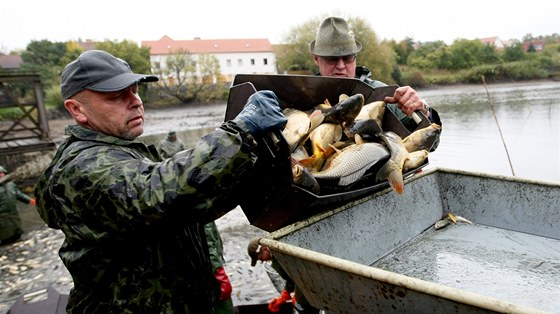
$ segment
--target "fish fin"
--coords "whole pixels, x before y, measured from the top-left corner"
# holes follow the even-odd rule
[[[315,161],[315,155],[313,155],[306,158],[299,160],[299,163],[303,166],[309,169],[310,168],[311,168]]]
[[[386,178],[393,189],[396,193],[400,194],[404,194],[404,181],[403,176],[401,172],[395,170],[391,171],[391,168],[396,169],[392,160],[389,160],[379,171],[377,175],[377,180]]]
[[[355,134],[354,139],[355,143],[358,144],[363,144],[364,142],[363,137],[362,139],[361,135],[357,134]]]
[[[339,180],[338,185],[341,186],[346,186],[351,184],[359,180],[369,168],[370,167],[365,167],[349,175],[341,177]]]
[[[467,223],[468,224],[472,224],[472,221],[469,220],[463,217],[457,215],[456,217],[455,215],[456,221],[461,222]]]
[[[456,219],[455,215],[454,215],[450,212],[448,212],[448,216],[451,221],[455,224],[457,223],[457,219]]]
[[[402,173],[400,174],[396,172],[391,172],[388,178],[387,179],[390,185],[396,193],[401,194],[405,193],[404,192],[404,183],[402,175]]]
[[[309,115],[310,121],[310,127],[309,132],[310,132],[319,126],[323,121],[325,116],[322,112],[322,111],[318,109],[314,111]]]

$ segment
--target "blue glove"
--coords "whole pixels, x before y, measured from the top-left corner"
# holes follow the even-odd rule
[[[246,104],[240,113],[232,120],[237,123],[242,122],[248,130],[253,135],[264,133],[271,129],[275,128],[280,129],[284,127],[287,122],[287,118],[283,114],[279,105],[279,101],[274,92],[267,90],[259,91],[250,96]]]

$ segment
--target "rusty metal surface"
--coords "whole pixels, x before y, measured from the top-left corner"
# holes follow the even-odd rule
[[[431,169],[407,180],[404,195],[396,195],[388,189],[341,207],[309,218],[281,229],[260,241],[266,244],[313,305],[334,313],[383,312],[432,313],[434,309],[444,312],[464,313],[515,312],[523,313],[560,312],[560,300],[556,297],[559,290],[560,248],[560,184],[467,172],[441,169]],[[434,237],[432,229],[434,224],[448,212],[470,219],[474,225],[455,225]],[[464,248],[465,254],[457,254]]]

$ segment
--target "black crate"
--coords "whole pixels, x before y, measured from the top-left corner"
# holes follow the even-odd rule
[[[351,201],[389,187],[388,181],[375,182],[375,173],[370,173],[350,186],[338,189],[334,188],[328,189],[328,193],[318,195],[292,184],[291,166],[287,144],[281,135],[276,134],[270,137],[258,139],[261,151],[259,155],[258,176],[253,184],[247,188],[251,190],[241,207],[251,224],[270,232],[321,212],[333,209]],[[354,95],[361,92],[365,99],[365,104],[382,99],[386,96],[392,96],[398,86],[394,85],[380,88],[373,88],[357,79],[294,75],[237,75],[230,90],[226,111],[225,120],[231,120],[241,111],[250,95],[261,90],[271,90],[278,96],[281,108],[293,108],[305,111],[327,100],[332,104],[337,104],[340,94]],[[390,110],[385,110],[382,125],[383,131],[391,131],[403,138],[411,133]],[[419,171],[429,163],[427,159],[420,167],[406,172],[404,176],[409,176]],[[418,125],[417,129],[429,126],[430,122],[425,116],[421,115],[422,120]]]

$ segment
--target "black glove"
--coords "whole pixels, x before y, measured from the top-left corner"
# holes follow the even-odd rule
[[[274,92],[267,90],[259,91],[250,96],[246,104],[240,113],[234,118],[234,122],[244,124],[250,133],[254,135],[264,133],[269,130],[275,128],[282,129],[287,122],[287,120],[280,108],[278,99],[274,93]]]

